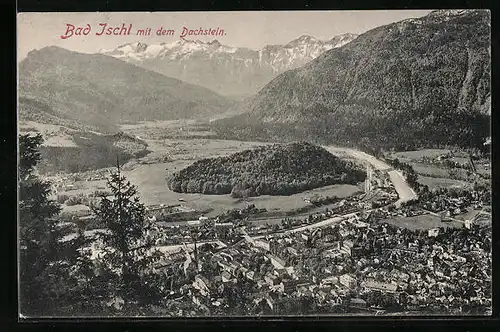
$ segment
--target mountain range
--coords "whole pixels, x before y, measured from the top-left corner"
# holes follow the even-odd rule
[[[149,45],[139,42],[125,44],[113,49],[101,49],[100,53],[111,56],[186,82],[206,87],[223,95],[237,97],[247,96],[253,94],[278,75],[290,69],[300,67],[328,50],[340,47],[354,40],[358,36],[354,34],[343,34],[326,41],[319,40],[311,36],[303,35],[285,45],[268,45],[259,50],[227,46],[222,44],[217,40],[206,42],[182,39],[169,43],[153,44]]]
[[[22,119],[42,120],[46,122],[58,124],[73,124],[88,125],[92,128],[108,131],[116,130],[117,123],[151,120],[166,120],[188,118],[208,118],[215,114],[219,114],[231,105],[231,101],[206,88],[189,84],[102,54],[86,54],[70,51],[59,47],[52,46],[30,52],[26,58],[19,63],[19,112]]]
[[[221,134],[227,137],[249,139],[301,139],[359,146],[409,148],[417,146],[480,146],[490,134],[491,94],[490,75],[491,68],[490,13],[485,10],[439,10],[420,18],[409,19],[370,30],[343,46],[329,50],[303,66],[280,74],[250,99],[237,106],[243,115],[216,122]]]
[[[438,10],[420,18],[410,19],[378,27],[359,35],[342,35],[325,42],[305,35],[283,46],[267,46],[258,51],[221,45],[218,41],[207,43],[185,40],[159,45],[129,44],[97,54],[82,54],[53,46],[33,51],[19,65],[19,112],[21,118],[75,126],[89,125],[91,129],[114,131],[117,123],[147,120],[162,120],[196,118],[206,119],[241,114],[212,122],[222,138],[261,140],[307,140],[320,143],[326,142],[372,149],[453,146],[473,147],[482,146],[485,138],[490,136],[491,104],[491,25],[490,12],[485,10]],[[231,95],[258,92],[242,102],[236,102],[213,91]]]

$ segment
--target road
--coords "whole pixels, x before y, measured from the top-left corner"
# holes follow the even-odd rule
[[[284,231],[262,235],[255,236],[243,235],[250,243],[254,240],[262,239],[272,235],[283,234],[287,234],[299,232],[312,229],[325,227],[339,222],[345,219],[354,216],[357,212],[353,212],[345,215],[334,217],[312,224],[299,227]],[[189,248],[190,249],[194,248],[194,243],[184,243],[186,244],[159,246],[155,248],[165,253],[170,252],[168,253],[179,251],[183,249]],[[220,241],[200,241],[202,242],[197,242],[197,246],[200,246],[204,244],[218,244],[224,246],[224,243]],[[369,212],[373,210],[368,210],[365,212]]]
[[[287,234],[305,231],[306,230],[310,230],[312,229],[325,227],[339,222],[343,220],[344,219],[349,218],[360,212],[354,212],[344,215],[330,218],[316,223],[303,226],[284,231],[264,235],[254,236],[253,239],[258,239],[265,238],[266,236],[278,234]],[[364,210],[364,212],[369,212],[373,210],[371,210]]]

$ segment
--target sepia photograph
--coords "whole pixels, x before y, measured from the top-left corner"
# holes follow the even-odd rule
[[[492,308],[491,13],[487,10],[430,10],[137,12],[21,12],[17,14],[18,247],[18,318],[210,317],[491,316]]]

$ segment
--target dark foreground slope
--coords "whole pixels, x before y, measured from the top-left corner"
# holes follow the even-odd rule
[[[246,114],[217,122],[220,134],[227,137],[270,139],[305,139],[326,142],[367,146],[406,148],[418,146],[435,146],[450,145],[468,147],[481,146],[485,138],[491,134],[489,129],[491,96],[490,75],[490,16],[488,11],[470,11],[435,11],[422,18],[407,20],[373,29],[363,34],[347,45],[327,52],[303,67],[286,72],[269,83],[251,100],[244,105]]]
[[[150,71],[111,57],[99,54],[84,54],[70,51],[53,46],[30,52],[19,65],[19,95],[24,105],[29,104],[30,112],[36,112],[41,104],[45,106],[40,112],[52,109],[52,118],[56,116],[68,120],[74,120],[81,123],[104,127],[123,122],[146,120],[168,120],[200,117],[209,118],[224,111],[230,103],[225,98],[205,88],[193,85]]]
[[[168,181],[169,188],[176,192],[214,194],[226,194],[230,193],[235,197],[266,195],[288,195],[319,187],[340,183],[356,183],[365,179],[365,173],[355,165],[340,159],[320,147],[307,143],[293,143],[285,145],[271,145],[243,151],[229,156],[203,159],[196,162],[170,177]]]

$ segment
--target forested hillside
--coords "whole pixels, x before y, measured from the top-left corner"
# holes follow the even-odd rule
[[[139,158],[149,153],[146,143],[140,140],[123,133],[119,133],[111,135],[100,135],[91,133],[77,132],[73,134],[72,138],[77,146],[71,147],[41,146],[40,151],[42,159],[38,167],[41,172],[79,172],[115,166],[118,160],[122,164],[133,158]]]
[[[490,82],[491,59],[490,52],[490,13],[484,10],[467,10],[463,11],[436,11],[417,19],[409,19],[370,30],[344,46],[328,51],[303,67],[283,73],[267,85],[251,100],[242,106],[246,113],[238,117],[219,121],[216,125],[222,137],[273,139],[313,139],[318,141],[389,148],[406,149],[422,146],[444,146],[479,147],[490,134],[491,87]]]
[[[103,131],[111,131],[115,129],[114,124],[130,121],[184,119],[198,117],[210,117],[224,112],[230,103],[227,99],[208,89],[183,82],[111,57],[99,54],[86,54],[70,51],[59,47],[51,46],[30,52],[26,58],[19,63],[19,98],[25,102],[31,101],[30,105],[43,106],[30,109],[32,113],[37,111],[44,112],[50,108],[53,116],[99,127]],[[27,116],[36,116],[25,112],[20,117]],[[43,113],[42,118],[47,116]]]

